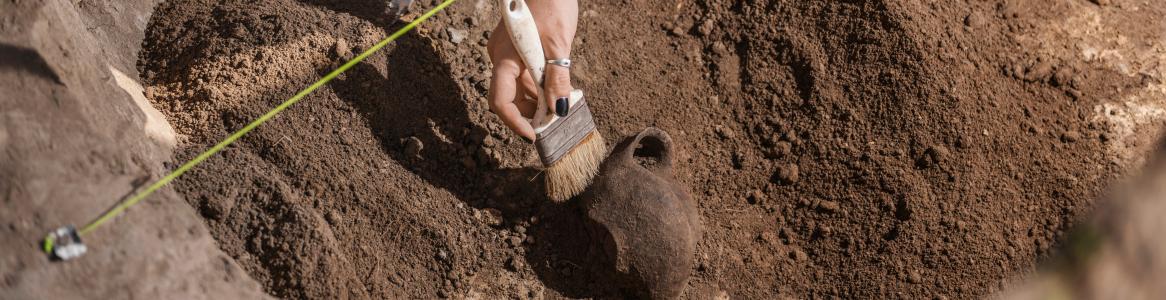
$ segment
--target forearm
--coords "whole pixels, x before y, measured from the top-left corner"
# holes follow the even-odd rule
[[[528,0],[528,4],[534,17],[540,25],[539,30],[545,56],[549,59],[570,58],[572,45],[576,33],[578,18],[578,0]]]

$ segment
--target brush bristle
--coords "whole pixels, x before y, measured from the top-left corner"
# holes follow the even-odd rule
[[[605,141],[597,130],[593,130],[562,158],[548,166],[545,172],[547,193],[551,200],[561,202],[575,196],[584,191],[590,184],[593,178],[597,174],[599,167],[607,153]]]

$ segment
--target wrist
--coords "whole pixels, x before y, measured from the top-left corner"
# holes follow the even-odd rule
[[[572,46],[578,24],[578,6],[576,0],[543,0],[533,1],[527,0],[531,5],[533,15],[538,25],[540,40],[543,45],[545,56],[549,59],[570,58]]]
[[[570,58],[572,45],[571,39],[566,37],[551,37],[543,39],[544,56],[548,59],[553,59]]]

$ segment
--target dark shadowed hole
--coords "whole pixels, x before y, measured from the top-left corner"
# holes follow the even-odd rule
[[[646,168],[654,168],[662,161],[665,154],[664,142],[657,138],[649,136],[642,139],[633,153],[633,156],[638,164]]]

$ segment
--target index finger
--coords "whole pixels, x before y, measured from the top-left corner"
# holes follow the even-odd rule
[[[528,122],[522,115],[519,109],[515,104],[515,99],[519,96],[517,92],[517,87],[520,68],[516,62],[510,61],[508,62],[501,62],[495,65],[493,77],[488,95],[488,99],[491,111],[498,115],[502,122],[513,131],[524,138],[528,141],[533,141],[535,138],[534,130]]]

